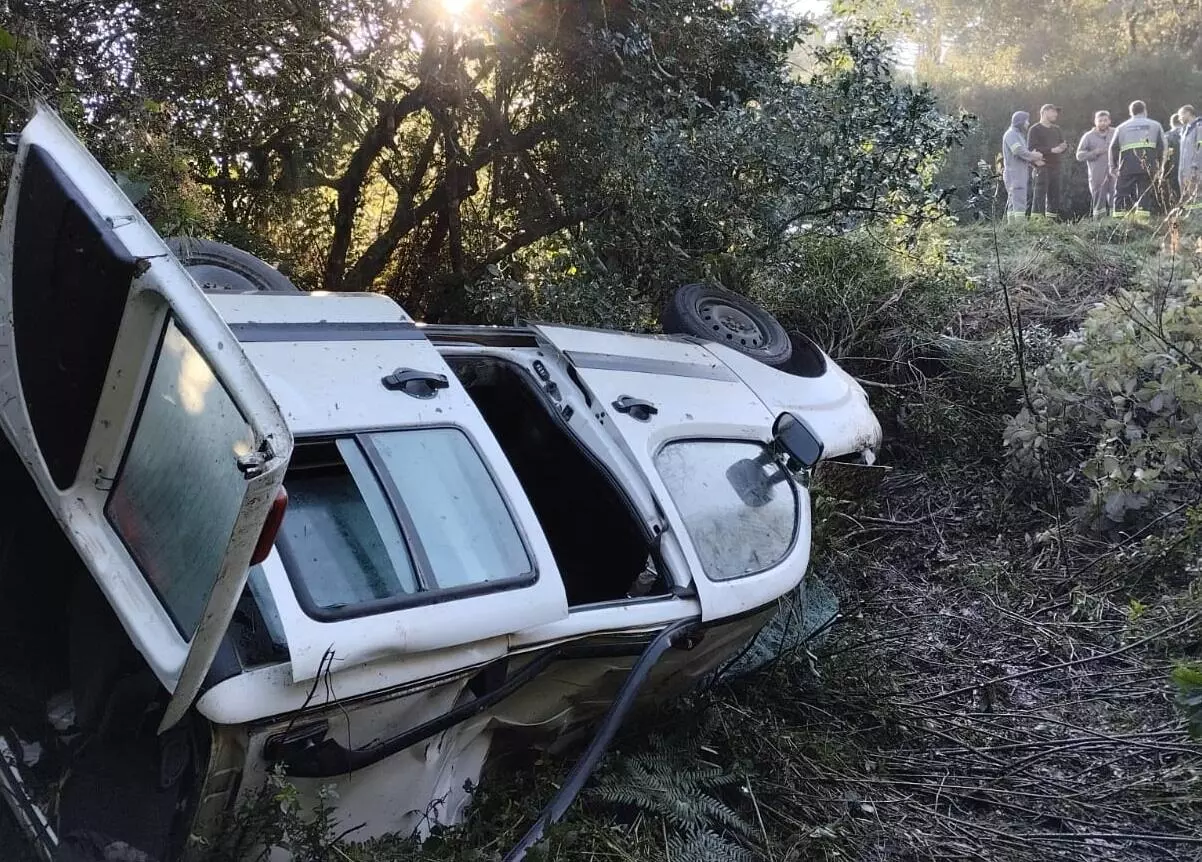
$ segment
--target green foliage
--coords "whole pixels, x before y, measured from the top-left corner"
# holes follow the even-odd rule
[[[931,322],[945,319],[950,308],[968,295],[970,286],[965,269],[950,257],[945,235],[934,225],[908,237],[886,227],[864,227],[836,236],[810,234],[792,237],[786,244],[779,259],[755,274],[748,289],[751,296],[772,312],[789,328],[804,332],[835,357],[890,358],[923,337]]]
[[[1172,671],[1172,678],[1177,688],[1176,700],[1187,721],[1190,734],[1197,739],[1202,739],[1202,665],[1195,663],[1181,663]]]
[[[467,286],[467,295],[472,307],[472,316],[486,323],[508,325],[517,320],[532,320],[638,331],[647,331],[655,327],[654,307],[620,273],[602,272],[596,275],[579,250],[554,239],[540,244],[523,254],[520,266],[492,267],[486,276]],[[515,270],[522,270],[520,279],[508,275]]]
[[[740,780],[720,766],[705,762],[698,746],[657,736],[651,739],[649,750],[625,756],[612,762],[599,780],[593,795],[609,804],[632,809],[642,815],[662,818],[674,833],[667,839],[671,858],[695,860],[699,862],[747,862],[754,857],[739,841],[753,835],[753,828],[741,815],[720,798],[721,791],[739,784]]]
[[[1197,499],[1202,451],[1202,283],[1195,277],[1181,277],[1177,258],[1168,258],[1149,272],[1143,287],[1121,290],[1090,312],[1081,328],[1064,337],[1053,359],[1032,378],[1031,403],[1020,411],[1006,430],[1006,443],[1018,464],[1030,470],[1046,466],[1059,475],[1081,504],[1083,515],[1102,526],[1120,524],[1141,513],[1148,518],[1178,509]]]
[[[817,72],[804,85],[781,75],[787,41],[732,40],[731,48],[744,47],[739,68],[746,77],[744,91],[709,91],[684,79],[684,49],[663,58],[649,39],[623,61],[626,74],[590,107],[573,139],[573,149],[588,156],[574,163],[569,183],[580,184],[585,206],[598,212],[577,238],[581,259],[595,277],[603,273],[619,274],[655,304],[673,285],[706,279],[740,291],[803,266],[798,238],[813,233],[836,234],[872,220],[893,221],[915,228],[945,212],[933,177],[943,154],[967,133],[967,121],[940,113],[930,92],[895,85],[886,43],[872,30],[852,30],[832,46],[817,50]],[[646,2],[648,32],[671,32],[678,10]],[[647,89],[646,82],[665,63],[672,77],[663,89]]]
[[[749,851],[707,830],[693,830],[681,835],[670,836],[667,843],[670,859],[693,860],[700,862],[753,862],[757,857]]]
[[[385,289],[426,320],[529,313],[557,319],[622,303],[621,323],[644,326],[665,290],[684,281],[709,279],[740,290],[767,267],[790,262],[797,233],[836,233],[877,218],[918,225],[946,211],[934,177],[946,151],[964,138],[967,123],[941,113],[930,91],[895,85],[887,44],[875,30],[851,29],[834,44],[814,47],[813,74],[804,83],[788,74],[790,53],[808,33],[807,24],[757,0],[634,0],[630,3],[480,0],[454,20],[435,2],[400,4],[383,0],[305,0],[283,15],[271,4],[161,0],[34,0],[21,6],[30,26],[55,37],[44,44],[55,79],[44,89],[75,93],[87,109],[79,128],[108,167],[150,187],[144,203],[154,222],[168,230],[241,237],[288,265],[298,282],[328,289]]]
[[[701,760],[699,751],[674,747],[660,736],[650,742],[650,750],[625,757],[613,763],[598,783],[595,794],[608,803],[632,807],[642,812],[663,817],[675,827],[691,832],[714,828],[744,835],[752,833],[752,827],[714,793],[737,783],[739,779],[721,767]]]
[[[208,858],[215,862],[231,860],[265,860],[277,849],[288,853],[295,862],[330,862],[335,858],[333,849],[341,843],[335,834],[337,794],[332,786],[323,787],[319,792],[317,801],[312,811],[304,811],[297,790],[278,769],[268,775],[263,785],[240,805],[229,828],[216,845],[208,848]]]

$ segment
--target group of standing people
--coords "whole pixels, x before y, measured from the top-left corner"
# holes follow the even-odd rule
[[[1082,136],[1076,150],[1076,161],[1086,163],[1094,217],[1148,217],[1153,210],[1179,207],[1186,212],[1202,210],[1202,125],[1192,105],[1182,106],[1172,118],[1170,132],[1147,114],[1146,103],[1137,100],[1129,105],[1129,119],[1114,127],[1108,110],[1096,111],[1093,127]],[[1038,123],[1031,125],[1028,112],[1016,111],[1002,140],[1003,177],[1008,197],[1007,219],[1055,216],[1060,213],[1062,158],[1069,146],[1058,123],[1061,108],[1050,104],[1042,106]]]

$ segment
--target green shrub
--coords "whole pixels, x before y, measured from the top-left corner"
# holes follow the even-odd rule
[[[970,287],[964,268],[951,256],[943,230],[932,226],[908,238],[879,225],[837,236],[805,235],[794,238],[776,265],[762,269],[749,282],[748,293],[779,318],[787,328],[801,330],[813,338],[835,357],[879,357],[892,359],[946,317],[951,306],[963,300]]]
[[[1089,312],[1082,327],[1063,338],[1053,359],[1033,376],[1029,402],[1007,426],[1005,440],[1016,464],[1027,470],[1051,469],[1062,476],[1084,517],[1100,528],[1157,516],[1197,499],[1202,461],[1202,279],[1175,277],[1175,271],[1156,268],[1145,287],[1119,291]]]

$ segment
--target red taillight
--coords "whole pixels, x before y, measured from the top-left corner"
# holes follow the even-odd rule
[[[288,500],[286,489],[282,485],[269,511],[259,538],[252,555],[250,565],[256,565],[263,562],[269,555],[273,546],[284,516]]]

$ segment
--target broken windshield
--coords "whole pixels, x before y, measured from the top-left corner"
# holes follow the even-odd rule
[[[351,616],[529,582],[534,576],[530,555],[505,500],[476,449],[462,431],[452,428],[428,428],[361,435],[299,446],[286,482],[290,502],[277,543],[304,610],[317,619]]]

